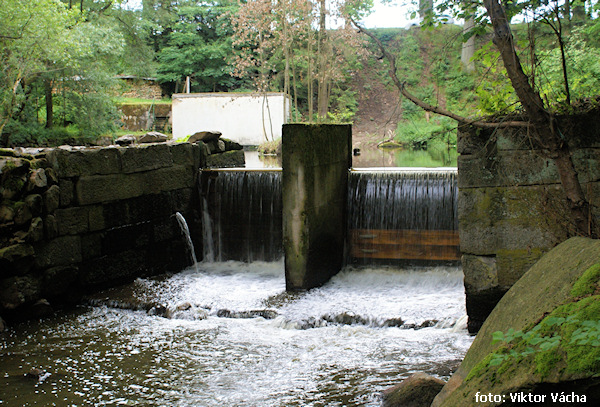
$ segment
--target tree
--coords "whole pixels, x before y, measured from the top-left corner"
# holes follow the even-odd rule
[[[348,23],[336,29],[329,29],[327,21],[332,17],[344,21],[347,12],[358,9],[348,1],[333,9],[327,9],[327,3],[320,0],[313,2],[309,0],[282,0],[275,2],[267,0],[252,0],[243,4],[234,19],[235,40],[234,46],[237,53],[235,75],[253,78],[256,87],[261,91],[279,89],[281,83],[284,91],[293,93],[294,111],[298,112],[301,101],[305,101],[309,121],[313,120],[315,97],[317,104],[317,120],[323,121],[327,120],[331,111],[331,95],[350,72],[352,63],[361,52],[354,48],[358,39]],[[352,53],[346,51],[353,48]]]
[[[232,51],[232,32],[230,19],[237,6],[234,2],[227,0],[199,3],[195,1],[180,1],[177,7],[172,10],[174,20],[169,26],[168,32],[165,36],[164,46],[159,49],[157,56],[159,64],[158,71],[158,79],[164,82],[181,82],[187,77],[191,78],[196,89],[200,91],[222,91],[232,88],[235,84],[228,61]]]
[[[0,64],[2,68],[0,75],[0,133],[3,145],[9,145],[8,135],[3,133],[5,126],[17,112],[19,107],[25,99],[28,87],[36,76],[53,68],[45,63],[67,59],[73,45],[72,37],[69,32],[69,27],[75,24],[75,16],[58,0],[0,0]]]
[[[453,118],[460,123],[484,127],[517,126],[526,127],[536,147],[555,163],[559,174],[569,212],[569,217],[573,226],[573,233],[588,236],[599,237],[598,225],[590,214],[591,209],[581,186],[571,156],[568,143],[563,137],[555,110],[541,97],[537,89],[532,86],[530,78],[525,72],[519,58],[510,24],[510,16],[499,0],[482,0],[486,11],[485,15],[470,13],[476,20],[485,24],[487,19],[492,28],[494,45],[498,50],[508,77],[521,105],[527,116],[527,121],[516,120],[499,123],[488,122],[478,119],[469,119],[421,101],[416,98],[406,89],[405,84],[397,78],[394,58],[372,34],[355,23],[359,30],[378,42],[382,51],[390,63],[390,76],[403,95],[425,110]],[[528,3],[527,5],[535,9],[548,21],[553,17],[559,19],[563,17],[558,6],[538,10],[540,3]],[[563,33],[560,29],[554,29],[559,41],[560,50],[564,50]],[[558,106],[571,106],[567,91],[566,99],[559,101]],[[568,79],[565,68],[564,82],[568,90]],[[514,13],[522,4],[509,10]],[[463,2],[458,1],[454,5],[459,8]],[[567,62],[563,52],[563,65]]]

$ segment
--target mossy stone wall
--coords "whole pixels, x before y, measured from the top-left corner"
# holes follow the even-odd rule
[[[532,148],[526,129],[479,129],[463,125],[459,130],[458,144],[459,228],[465,283],[467,312],[469,316],[469,331],[476,332],[504,293],[545,253],[569,236],[564,207],[565,201],[555,164],[541,152]],[[600,111],[596,110],[587,114],[570,119],[567,136],[581,183],[589,201],[593,203],[600,202]],[[600,207],[595,205],[592,216],[599,218]]]
[[[0,307],[0,315],[7,319],[21,319],[41,298],[53,305],[77,300],[85,293],[140,277],[171,271],[179,271],[190,264],[190,256],[175,215],[176,211],[182,213],[192,229],[198,225],[197,206],[197,180],[199,169],[205,162],[205,145],[188,143],[172,144],[163,143],[141,145],[132,147],[80,148],[61,148],[31,151],[7,150],[0,152]]]

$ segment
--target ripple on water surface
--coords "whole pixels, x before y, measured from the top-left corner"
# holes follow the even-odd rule
[[[188,270],[166,279],[137,280],[131,295],[160,303],[172,311],[167,318],[136,311],[99,306],[88,308],[50,320],[23,325],[0,339],[4,376],[0,384],[0,405],[17,405],[282,406],[378,406],[380,391],[416,371],[425,371],[446,378],[472,342],[462,325],[464,299],[461,270],[447,268],[408,270],[381,268],[344,270],[323,287],[302,293],[285,293],[282,263],[226,263],[200,264],[200,271]],[[23,376],[33,367],[41,368],[52,374],[41,382]]]

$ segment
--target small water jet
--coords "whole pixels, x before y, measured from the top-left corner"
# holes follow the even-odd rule
[[[195,268],[196,272],[199,272],[198,264],[193,243],[187,223],[184,217],[180,212],[175,212],[175,216],[179,224],[182,234],[185,238],[186,242],[194,268]]]

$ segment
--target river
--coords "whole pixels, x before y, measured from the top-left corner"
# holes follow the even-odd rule
[[[382,392],[417,370],[447,379],[472,342],[465,328],[464,290],[460,268],[401,269],[395,268],[346,268],[323,287],[300,293],[285,293],[283,262],[256,262],[250,263],[231,262],[203,263],[175,275],[152,279],[138,279],[130,286],[95,296],[94,306],[83,306],[52,318],[18,325],[0,336],[2,375],[0,382],[0,406],[113,406],[379,406]],[[25,377],[33,367],[47,372],[40,379]],[[122,304],[139,304],[140,310],[121,309]],[[149,303],[163,305],[148,312]]]

